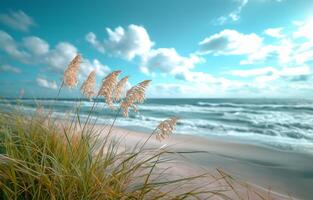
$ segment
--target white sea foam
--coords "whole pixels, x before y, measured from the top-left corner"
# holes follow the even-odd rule
[[[182,134],[223,137],[236,139],[242,141],[262,144],[281,149],[305,150],[312,149],[313,141],[313,101],[304,102],[302,101],[270,101],[264,102],[260,100],[255,101],[251,100],[238,100],[234,101],[226,100],[218,102],[214,101],[181,100],[178,102],[168,102],[165,100],[159,102],[155,100],[139,106],[139,114],[130,113],[130,118],[125,118],[119,117],[116,123],[117,126],[126,127],[132,127],[138,130],[152,131],[157,126],[159,122],[173,115],[180,117],[176,132]],[[24,106],[25,112],[34,112],[37,104],[47,107],[53,105],[54,111],[54,117],[63,118],[67,112],[71,111],[73,106],[80,106],[80,117],[83,121],[87,116],[90,109],[95,103],[91,101],[47,100],[36,100],[28,99],[21,101],[20,106]],[[116,111],[109,111],[103,101],[99,101],[93,114],[94,118],[98,118],[97,123],[112,123]],[[7,103],[13,103],[17,100],[0,100],[0,106],[5,108]],[[74,113],[66,116],[75,117]]]

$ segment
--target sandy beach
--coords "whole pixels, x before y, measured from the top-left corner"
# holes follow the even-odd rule
[[[172,168],[170,172],[172,176],[189,175],[195,175],[209,171],[214,172],[217,168],[223,170],[242,181],[250,184],[258,191],[264,194],[268,193],[268,199],[313,199],[311,188],[313,184],[313,157],[312,155],[287,152],[255,145],[226,141],[210,138],[210,139],[197,136],[174,134],[169,138],[161,142],[152,137],[147,144],[147,147],[164,147],[165,145],[172,151],[181,152],[175,161],[170,167]],[[149,134],[127,130],[120,128],[113,128],[112,137],[121,139],[123,147],[130,148],[141,142],[145,141]],[[251,195],[249,199],[260,199],[259,197]],[[107,129],[102,130],[105,134]],[[198,153],[187,153],[191,151]],[[98,125],[97,128],[104,128]]]

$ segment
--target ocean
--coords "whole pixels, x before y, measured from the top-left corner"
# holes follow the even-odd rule
[[[313,100],[303,99],[147,99],[144,104],[139,105],[139,112],[135,113],[131,111],[129,118],[124,118],[119,115],[116,122],[117,126],[137,131],[151,133],[156,126],[163,120],[174,115],[180,119],[174,134],[186,134],[218,139],[255,144],[286,151],[293,151],[313,153]],[[61,118],[71,112],[73,116],[73,108],[79,105],[81,119],[86,118],[93,103],[85,99],[23,99],[19,100],[11,99],[2,99],[0,102],[1,109],[10,109],[18,105],[23,110],[27,112],[34,112],[39,104],[45,108],[53,107],[54,113],[54,117]],[[113,119],[116,114],[117,110],[112,111],[108,109],[102,100],[98,101],[96,109],[92,114],[93,118],[97,118],[97,123],[102,124],[112,123]]]

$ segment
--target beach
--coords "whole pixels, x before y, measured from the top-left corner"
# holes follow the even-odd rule
[[[313,110],[313,100],[289,100],[271,99],[265,100],[237,99],[153,99],[139,107],[140,113],[131,112],[128,119],[116,114],[117,110],[110,111],[104,106],[104,102],[98,101],[96,109],[92,112],[90,125],[95,124],[95,128],[102,131],[103,137],[108,131],[108,127],[104,124],[111,124],[117,115],[115,125],[111,136],[122,142],[119,148],[130,149],[139,143],[145,141],[159,122],[170,116],[178,116],[179,118],[176,129],[170,137],[160,142],[152,135],[145,147],[162,148],[172,152],[175,160],[163,168],[170,167],[168,177],[177,177],[194,176],[208,172],[215,174],[219,168],[244,183],[248,183],[251,187],[263,194],[268,199],[312,199],[313,171],[312,136],[313,126],[311,125]],[[80,118],[84,123],[93,104],[87,100],[69,99],[61,99],[57,101],[49,99],[22,99],[20,107],[23,112],[35,113],[38,104],[46,108],[53,106],[54,111],[52,115],[57,121],[77,118],[73,112],[73,106],[80,106]],[[2,109],[10,109],[6,102],[14,105],[14,100],[2,100],[0,104]],[[261,199],[252,194],[249,199]],[[205,180],[198,185],[205,185],[209,181]]]
[[[313,156],[309,154],[298,153],[285,151],[280,151],[276,149],[254,145],[227,141],[223,141],[216,139],[185,135],[180,135],[176,134],[161,142],[158,141],[152,136],[147,144],[148,147],[163,147],[166,145],[171,151],[182,152],[183,157],[177,156],[176,164],[173,165],[175,170],[170,171],[174,174],[193,175],[209,171],[214,172],[217,168],[221,169],[234,176],[239,178],[241,181],[245,181],[256,188],[258,188],[266,194],[266,192],[271,193],[269,199],[313,199],[311,188],[313,184]],[[114,128],[112,136],[117,138],[121,138],[122,144],[129,148],[135,145],[139,142],[143,142],[150,134],[131,131],[126,129]]]

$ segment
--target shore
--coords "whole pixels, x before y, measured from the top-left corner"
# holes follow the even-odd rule
[[[216,171],[217,168],[227,172],[243,181],[247,182],[260,192],[264,194],[268,193],[270,199],[312,199],[313,195],[311,190],[313,183],[313,155],[290,152],[280,151],[273,149],[255,145],[225,141],[217,139],[209,139],[197,136],[184,135],[174,134],[169,138],[161,142],[152,137],[147,144],[147,147],[163,147],[166,145],[169,150],[181,152],[182,157],[178,156],[177,162],[171,165],[173,176],[188,175],[196,175],[208,171]],[[120,128],[114,128],[112,136],[120,139],[127,138],[121,142],[127,148],[135,146],[139,142],[145,141],[149,134],[127,130]],[[103,128],[103,126],[97,125],[97,128]],[[186,153],[192,151],[198,153]],[[252,196],[250,199],[254,199]]]

